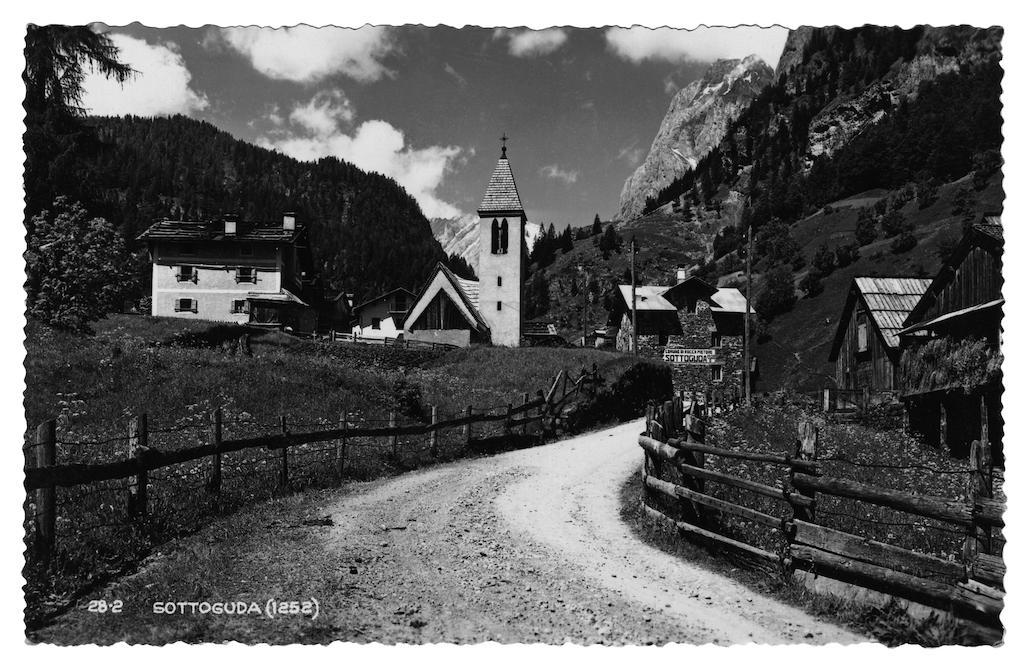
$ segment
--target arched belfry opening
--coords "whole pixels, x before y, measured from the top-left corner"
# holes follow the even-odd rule
[[[499,254],[501,235],[501,229],[498,220],[494,219],[491,225],[491,254]]]

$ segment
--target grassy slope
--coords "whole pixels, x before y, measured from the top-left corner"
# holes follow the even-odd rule
[[[895,254],[890,251],[891,239],[878,240],[860,249],[860,258],[849,266],[835,271],[822,282],[823,292],[812,298],[800,298],[792,311],[775,319],[770,326],[771,340],[755,345],[755,354],[759,357],[761,389],[775,389],[788,384],[800,389],[816,389],[829,382],[832,369],[827,359],[837,324],[852,278],[856,276],[933,276],[941,266],[938,251],[940,242],[948,237],[960,239],[962,216],[952,214],[954,192],[963,184],[969,184],[969,177],[940,187],[937,201],[922,211],[914,200],[905,205],[901,213],[914,225],[918,244],[906,253]],[[791,231],[800,246],[808,262],[823,241],[831,247],[853,241],[858,207],[866,206],[889,194],[879,190],[834,203],[831,214],[820,211],[796,223]],[[1003,195],[999,184],[993,183],[977,194],[976,214],[1001,209]],[[804,268],[795,278],[798,284],[806,273]]]
[[[893,254],[889,248],[892,239],[878,240],[860,249],[860,258],[848,267],[837,270],[823,280],[823,292],[816,297],[800,299],[792,311],[775,319],[769,330],[772,338],[754,345],[760,366],[760,389],[769,390],[788,385],[801,389],[816,389],[827,383],[832,370],[826,359],[850,282],[854,276],[932,276],[940,267],[938,244],[946,237],[959,238],[962,216],[952,214],[954,193],[962,184],[969,184],[969,177],[939,188],[937,201],[922,211],[914,200],[905,205],[901,213],[915,226],[918,246],[902,254]],[[712,237],[723,221],[713,217],[695,223],[683,223],[678,216],[658,211],[627,225],[615,224],[625,241],[635,234],[638,242],[637,271],[639,283],[672,283],[676,267],[697,261],[704,255],[704,239]],[[598,280],[602,291],[620,281],[629,268],[628,244],[605,260],[589,238],[578,242],[570,252],[562,254],[545,270],[549,278],[551,306],[546,318],[555,323],[567,339],[580,336],[582,319],[582,297],[570,295],[571,279],[582,277],[576,267],[582,265]],[[823,241],[831,247],[853,241],[858,208],[873,205],[876,200],[891,195],[887,190],[873,190],[834,202],[830,214],[819,211],[793,224],[792,233],[808,262]],[[1000,209],[1004,194],[995,182],[976,194],[975,214]],[[589,327],[603,326],[608,316],[599,299],[589,307]],[[737,273],[721,276],[719,284],[737,280]],[[759,293],[758,280],[761,273],[754,271],[754,297]],[[795,275],[797,284],[807,272],[806,268]]]

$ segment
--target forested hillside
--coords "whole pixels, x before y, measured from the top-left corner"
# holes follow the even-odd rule
[[[239,140],[209,124],[180,116],[165,118],[128,117],[90,119],[97,128],[102,145],[86,167],[89,192],[81,196],[95,205],[89,210],[115,223],[129,241],[150,224],[164,217],[191,219],[214,218],[228,211],[256,220],[276,220],[284,211],[295,210],[310,229],[310,240],[317,269],[326,284],[367,297],[399,285],[413,289],[444,256],[415,200],[391,179],[375,173],[368,173],[333,157],[309,164]]]

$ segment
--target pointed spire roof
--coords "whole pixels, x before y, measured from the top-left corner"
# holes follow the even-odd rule
[[[522,212],[523,208],[513,175],[507,158],[505,142],[507,138],[503,137],[502,153],[492,174],[482,202],[478,210],[480,214],[491,212]]]

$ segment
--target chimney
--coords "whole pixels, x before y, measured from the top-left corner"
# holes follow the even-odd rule
[[[296,217],[294,212],[285,212],[283,215],[283,230],[288,231],[294,231],[296,227]]]
[[[676,270],[676,282],[681,283],[687,279],[687,271],[685,267],[679,266]]]
[[[223,218],[224,220],[224,232],[225,236],[235,236],[237,233],[237,216],[233,214],[225,214]]]

